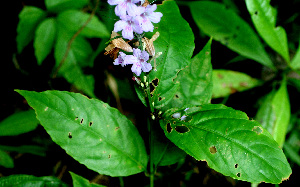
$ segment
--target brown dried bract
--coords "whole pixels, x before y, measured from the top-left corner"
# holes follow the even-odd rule
[[[151,37],[153,38],[149,39],[145,37],[142,39],[143,43],[145,43],[145,48],[147,52],[148,52],[150,56],[155,56],[155,49],[153,43],[159,36],[160,35],[159,32],[157,32]]]
[[[150,4],[148,0],[144,0],[146,1],[141,5],[144,7],[146,7]]]
[[[121,49],[128,52],[133,52],[133,50],[131,46],[121,38],[117,38],[113,40],[112,39],[111,44],[110,44],[105,48],[106,52],[104,53],[105,55],[109,54],[113,59],[116,59],[118,55],[119,50]],[[111,38],[115,38],[115,37],[119,36],[119,34],[113,31],[112,30]]]

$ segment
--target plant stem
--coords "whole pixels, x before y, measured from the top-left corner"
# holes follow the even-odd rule
[[[150,156],[149,161],[150,163],[149,162],[150,166],[150,187],[154,187],[154,171],[153,156],[153,122],[150,122],[149,135],[149,142]]]

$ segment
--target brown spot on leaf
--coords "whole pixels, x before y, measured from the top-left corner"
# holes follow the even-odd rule
[[[263,131],[263,129],[259,126],[254,126],[252,130],[253,131],[257,133],[259,136]]]
[[[217,151],[216,147],[215,146],[211,146],[209,149],[209,150],[211,154],[215,154]]]
[[[70,138],[72,138],[72,133],[70,131],[68,134],[68,138],[72,139]]]

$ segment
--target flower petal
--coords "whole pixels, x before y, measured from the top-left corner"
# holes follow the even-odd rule
[[[125,1],[123,0],[108,0],[108,4],[112,5],[116,5],[121,3]]]
[[[123,20],[121,20],[117,21],[114,25],[114,32],[117,32],[123,30],[126,26],[127,25],[129,24],[127,22]]]
[[[131,55],[127,55],[125,58],[124,63],[126,65],[130,64],[134,64],[138,62],[138,60],[135,56]]]
[[[156,23],[160,22],[161,18],[163,15],[161,12],[153,12],[152,14],[148,15],[148,18],[152,21],[150,22]]]
[[[126,16],[126,12],[127,4],[126,2],[123,2],[119,4],[115,7],[115,14],[118,16],[123,17],[121,16]]]
[[[134,63],[131,69],[131,71],[137,75],[138,76],[140,76],[141,72],[141,65],[138,61],[137,63]]]
[[[122,29],[122,34],[123,38],[131,40],[134,38],[133,34],[133,30],[131,26],[132,25],[127,24],[123,30]]]
[[[152,65],[150,63],[144,62],[146,63],[142,63],[142,68],[143,72],[148,72],[152,69]]]

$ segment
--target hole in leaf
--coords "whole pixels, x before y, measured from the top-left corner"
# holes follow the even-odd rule
[[[152,93],[152,95],[155,89],[154,85],[151,83],[150,86],[150,93]]]
[[[75,120],[78,120],[78,117],[76,117]]]
[[[171,124],[169,123],[167,123],[167,128],[166,129],[168,133],[171,133],[172,129]]]
[[[68,138],[72,139],[70,138],[72,138],[72,133],[70,131],[68,134]]]
[[[254,126],[252,130],[253,131],[257,133],[259,136],[263,131],[263,129],[262,128],[258,126]]]
[[[152,80],[152,83],[155,87],[158,86],[158,82],[159,82],[158,78],[154,78],[156,79]]]
[[[93,121],[89,122],[89,126],[92,126],[93,122],[91,122]]]
[[[258,15],[258,11],[255,11],[254,14],[257,15]]]
[[[177,112],[178,113],[175,113],[171,116],[174,118],[180,118],[181,116],[181,114]]]
[[[238,164],[235,164],[234,167],[237,168],[238,168]]]
[[[209,150],[211,154],[215,154],[217,151],[216,147],[215,146],[211,146],[209,149]]]
[[[160,97],[159,96],[158,101],[161,101],[162,99],[162,97]]]
[[[80,122],[80,124],[82,124],[84,120],[83,117]]]
[[[178,133],[185,133],[189,131],[189,128],[184,125],[180,125],[182,126],[176,126],[175,129]]]
[[[237,177],[241,177],[241,173],[237,173],[237,175],[236,173]]]
[[[175,94],[175,98],[179,98],[179,95],[177,94]]]

